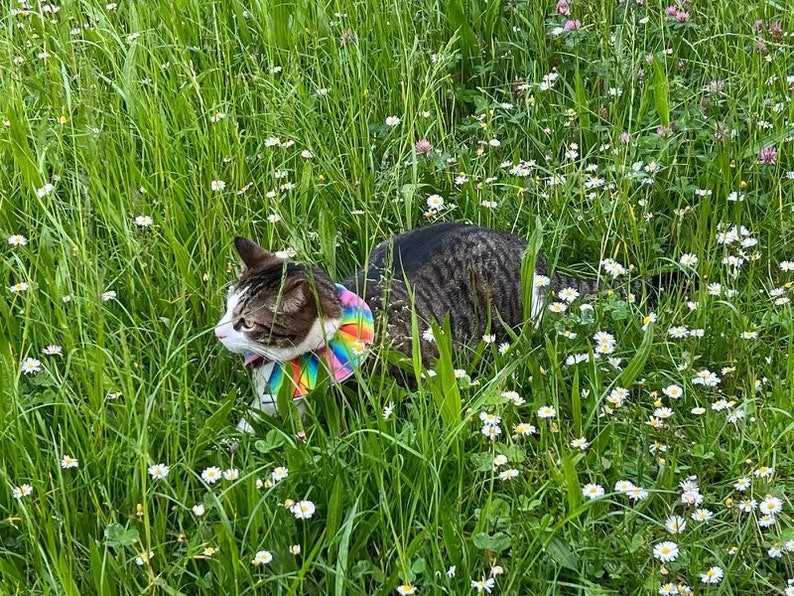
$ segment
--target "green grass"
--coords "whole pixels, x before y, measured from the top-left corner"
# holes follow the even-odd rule
[[[494,594],[655,594],[664,582],[690,585],[695,593],[782,594],[794,572],[791,514],[794,358],[790,274],[778,266],[794,257],[793,52],[790,13],[782,3],[716,0],[691,7],[688,22],[677,23],[659,2],[570,1],[582,29],[556,34],[565,21],[552,3],[406,0],[399,2],[124,2],[114,9],[90,0],[65,0],[57,12],[19,6],[0,16],[3,93],[0,97],[0,234],[24,234],[28,244],[2,248],[0,375],[0,588],[2,594],[392,594],[405,582],[421,593],[467,593],[498,564]],[[516,338],[505,352],[483,343],[474,362],[439,361],[436,375],[409,394],[382,374],[316,392],[303,422],[294,413],[261,423],[254,438],[233,430],[253,392],[246,370],[211,333],[238,268],[230,240],[243,234],[343,278],[364,263],[372,246],[390,234],[438,220],[468,221],[532,237],[555,268],[588,276],[606,275],[599,262],[612,257],[631,270],[597,298],[592,311],[546,312],[541,327]],[[743,498],[764,499],[768,493],[782,500],[782,510],[767,529],[738,507]],[[681,287],[657,299],[631,283],[670,270],[681,272]],[[694,522],[678,483],[695,475],[711,520]],[[594,356],[596,331],[614,334],[621,370]],[[744,225],[757,246],[719,245],[717,234]],[[209,467],[239,470],[239,478],[207,485],[200,474]],[[501,434],[492,441],[482,435],[481,411],[501,416]],[[679,558],[662,566],[652,552],[665,539],[678,543]],[[309,520],[295,519],[285,500],[312,500],[317,510]],[[649,493],[637,504],[613,488],[626,479]],[[706,586],[698,577],[713,565],[725,571],[720,585]],[[663,525],[672,514],[688,520],[684,532],[671,536]],[[659,406],[672,408],[663,429],[646,424]],[[722,378],[715,388],[691,382],[705,368]],[[592,501],[581,494],[584,484],[599,483],[607,494]],[[623,407],[610,406],[608,395],[619,386],[629,390]],[[669,328],[703,329],[703,336],[674,339]],[[147,469],[158,462],[171,467],[166,479],[153,479]],[[535,162],[528,176],[508,173],[519,160]],[[277,465],[288,468],[288,477],[275,485],[268,479]],[[774,145],[778,158],[763,166],[758,153]],[[722,261],[730,254],[746,259],[736,273]],[[444,208],[428,214],[430,194],[443,196]],[[532,436],[513,436],[522,421],[538,428]],[[41,372],[24,374],[25,359],[40,359]],[[419,138],[434,145],[426,158],[413,148]],[[259,550],[272,552],[270,564],[251,565]],[[683,252],[698,255],[695,268],[678,263]],[[673,383],[684,389],[680,400],[662,394]],[[557,409],[553,420],[537,417],[543,405]],[[744,494],[733,486],[744,475],[753,481]],[[503,393],[515,390],[526,403],[514,406]],[[77,468],[60,467],[67,453],[79,461]],[[753,476],[762,466],[775,467],[771,478]],[[61,355],[41,354],[50,343],[61,346]],[[442,329],[435,330],[443,354],[449,354]],[[580,436],[591,444],[584,451],[570,446]],[[653,311],[658,320],[643,331],[643,318]],[[25,484],[33,493],[16,499],[13,491]],[[505,468],[518,471],[512,481],[498,479]],[[135,225],[139,215],[152,217],[151,227]],[[558,75],[550,90],[542,82],[552,71]]]

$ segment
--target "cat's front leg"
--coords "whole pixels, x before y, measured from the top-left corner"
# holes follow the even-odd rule
[[[256,397],[251,403],[248,415],[240,420],[237,425],[237,429],[241,432],[249,434],[254,434],[254,430],[249,420],[256,422],[262,420],[257,412],[262,412],[269,416],[278,416],[278,410],[276,401],[277,397],[269,392],[269,388],[267,382],[272,373],[275,363],[269,362],[258,368],[254,369],[252,376]]]
[[[238,431],[249,434],[255,434],[254,429],[249,421],[258,422],[262,420],[257,412],[262,412],[270,416],[278,416],[278,410],[276,400],[276,396],[271,394],[260,394],[251,403],[247,417],[241,418],[237,425]]]

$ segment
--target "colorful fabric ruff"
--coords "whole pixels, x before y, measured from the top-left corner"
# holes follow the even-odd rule
[[[267,382],[269,394],[277,395],[284,381],[291,383],[293,390],[293,399],[298,399],[303,397],[316,387],[321,377],[320,373],[321,367],[325,368],[332,383],[337,383],[349,378],[365,355],[374,335],[374,325],[371,311],[366,302],[340,284],[336,284],[343,307],[343,312],[340,325],[334,336],[327,344],[314,351],[303,354],[287,362],[276,364]],[[258,354],[250,352],[244,355],[246,367],[255,368],[263,366],[267,361]]]

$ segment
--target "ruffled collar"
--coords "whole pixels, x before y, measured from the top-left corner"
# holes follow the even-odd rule
[[[267,382],[267,392],[276,396],[285,381],[292,385],[294,399],[302,398],[317,386],[321,378],[319,370],[323,367],[332,383],[338,383],[350,377],[366,353],[374,337],[374,326],[371,310],[364,300],[340,284],[336,284],[343,310],[340,325],[333,337],[327,343],[316,350],[305,353],[287,362],[275,362]],[[253,352],[246,352],[243,357],[248,368],[259,368],[271,362],[260,355]]]

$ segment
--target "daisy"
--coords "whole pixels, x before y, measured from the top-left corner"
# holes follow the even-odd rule
[[[222,473],[221,469],[216,466],[212,466],[205,469],[201,474],[202,479],[208,484],[213,484],[222,478]]]
[[[584,451],[588,448],[590,444],[585,437],[581,437],[571,441],[570,445],[574,448]]]
[[[484,425],[489,426],[498,426],[501,422],[501,417],[495,414],[486,411],[482,411],[479,416]]]
[[[761,466],[752,473],[757,477],[763,478],[767,478],[771,477],[774,473],[774,468],[765,466]]]
[[[71,455],[65,454],[62,458],[60,464],[63,469],[76,468],[79,464],[78,460],[72,457]]]
[[[134,222],[137,226],[144,228],[149,227],[153,224],[153,220],[151,216],[145,215],[139,215],[135,217]]]
[[[481,433],[485,436],[494,441],[501,433],[501,428],[497,425],[485,424],[481,429]]]
[[[570,303],[580,296],[580,293],[575,289],[571,287],[567,287],[557,292],[557,295],[562,301]]]
[[[677,399],[681,397],[683,393],[683,389],[679,386],[674,384],[666,387],[662,390],[664,394],[673,399]]]
[[[222,472],[223,478],[228,481],[236,481],[239,477],[239,470],[235,468],[230,468]]]
[[[653,553],[653,557],[664,563],[675,561],[679,554],[678,546],[675,542],[669,541],[664,541],[654,546]]]
[[[391,127],[395,127],[399,125],[401,121],[401,119],[397,116],[390,116],[386,118],[385,122],[387,126]]]
[[[713,516],[713,512],[707,509],[701,509],[696,509],[690,516],[693,521],[705,522],[710,520]]]
[[[611,275],[614,278],[616,278],[627,273],[626,269],[619,263],[613,259],[609,258],[601,261],[601,265],[607,273]]]
[[[682,517],[674,515],[667,518],[665,522],[665,527],[669,533],[674,534],[679,534],[683,532],[686,526],[686,520]]]
[[[43,354],[48,355],[59,355],[62,353],[62,349],[60,345],[56,345],[52,344],[47,346],[42,350]]]
[[[737,491],[744,491],[751,486],[751,479],[748,477],[743,477],[738,479],[733,486]]]
[[[21,365],[21,371],[25,374],[34,374],[40,372],[42,368],[41,363],[38,359],[33,358],[29,357],[24,360]]]
[[[782,500],[774,496],[770,495],[766,495],[766,497],[760,502],[759,506],[759,510],[762,514],[766,514],[774,516],[782,510],[783,505]]]
[[[26,282],[19,282],[14,285],[8,287],[9,292],[14,293],[19,293],[25,291],[29,289],[29,284]]]
[[[20,487],[16,487],[12,490],[12,494],[13,498],[19,500],[32,494],[33,490],[32,486],[28,484],[22,484]]]
[[[259,550],[255,555],[251,562],[255,566],[259,566],[270,563],[273,557],[270,551],[264,550]]]
[[[590,483],[582,487],[582,495],[592,500],[602,497],[605,493],[604,489],[601,485]]]
[[[717,566],[713,566],[704,573],[700,573],[700,578],[703,583],[710,584],[718,584],[723,577],[724,574],[723,569]]]
[[[485,591],[486,593],[490,594],[495,584],[495,580],[492,578],[485,579],[484,577],[480,580],[471,580],[471,587],[475,588],[478,593]]]
[[[27,238],[22,235],[17,234],[11,235],[8,239],[8,244],[12,246],[25,246],[27,243]],[[782,269],[782,263],[781,266]]]
[[[537,414],[538,418],[544,419],[548,419],[556,417],[556,409],[552,406],[543,406],[537,410]]]
[[[316,510],[314,503],[308,500],[303,500],[293,504],[289,507],[290,511],[294,514],[297,519],[308,519],[312,517]]]
[[[295,556],[298,556],[301,552],[301,548],[300,544],[294,544],[289,547],[289,549],[290,553]]]
[[[210,186],[211,190],[216,192],[225,190],[226,185],[225,181],[219,179],[215,179],[210,182]]]
[[[516,437],[521,436],[527,436],[536,433],[536,428],[532,424],[522,422],[517,424],[513,428],[513,432]]]
[[[116,292],[112,290],[108,290],[101,295],[101,299],[106,302],[115,299],[117,296]]]
[[[397,592],[402,596],[406,596],[415,594],[418,588],[408,583],[404,583],[396,588]]]
[[[426,203],[429,210],[437,211],[444,206],[444,198],[437,194],[433,194],[428,197]]]
[[[698,261],[698,257],[692,253],[685,253],[680,256],[679,262],[681,265],[693,267],[697,265]]]
[[[621,493],[625,493],[635,488],[635,485],[629,481],[625,480],[621,480],[616,483],[614,489],[617,492]]]
[[[561,313],[565,312],[568,308],[567,304],[563,302],[554,302],[549,304],[547,308],[552,312],[557,313]]]
[[[511,480],[519,475],[519,471],[516,469],[508,469],[503,471],[499,475],[499,479],[502,481],[506,481]]]
[[[650,495],[647,491],[639,487],[634,487],[625,493],[630,500],[635,502],[644,500]]]
[[[195,516],[199,517],[203,516],[205,512],[205,508],[203,504],[197,504],[192,507],[192,510]]]
[[[160,463],[152,465],[148,468],[148,472],[152,479],[158,480],[163,479],[167,477],[170,470],[169,466]]]
[[[136,557],[135,561],[138,566],[141,566],[147,563],[152,559],[154,555],[154,551],[148,551],[148,553],[142,553]]]

